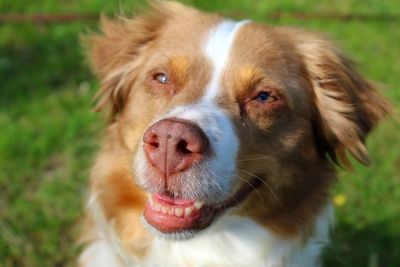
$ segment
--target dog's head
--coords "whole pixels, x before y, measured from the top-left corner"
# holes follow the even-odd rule
[[[92,64],[102,83],[97,109],[110,108],[113,128],[131,155],[134,180],[149,196],[143,212],[146,223],[166,236],[173,234],[186,238],[196,231],[207,228],[220,216],[235,207],[235,211],[265,222],[271,217],[277,218],[286,212],[308,213],[297,216],[310,217],[325,203],[326,188],[334,175],[330,164],[332,160],[349,166],[346,154],[350,154],[363,163],[369,163],[368,153],[364,143],[366,135],[387,112],[387,102],[354,69],[349,61],[329,42],[313,34],[291,28],[268,26],[248,21],[236,22],[212,15],[176,3],[162,2],[145,14],[131,19],[103,20],[103,34],[90,37],[89,42]]]

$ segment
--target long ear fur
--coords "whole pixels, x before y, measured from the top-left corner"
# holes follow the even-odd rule
[[[101,33],[89,35],[83,38],[83,43],[87,50],[91,66],[94,72],[101,81],[101,88],[96,97],[98,101],[95,110],[99,111],[109,106],[112,120],[123,110],[130,89],[136,77],[135,74],[143,63],[139,56],[154,42],[165,24],[173,15],[182,11],[186,7],[177,3],[161,1],[152,1],[150,10],[142,15],[132,18],[121,17],[111,20],[103,16],[101,19]]]
[[[372,84],[365,80],[360,74],[356,72],[351,61],[344,57],[340,51],[329,42],[313,34],[291,29],[291,37],[295,37],[295,44],[304,61],[313,89],[315,97],[317,129],[319,133],[320,142],[324,147],[325,152],[338,164],[337,157],[339,157],[341,163],[350,168],[352,167],[346,154],[348,152],[356,158],[360,163],[367,164],[370,162],[368,152],[365,146],[365,139],[368,133],[375,127],[377,123],[389,113],[390,109],[389,103],[373,88]]]

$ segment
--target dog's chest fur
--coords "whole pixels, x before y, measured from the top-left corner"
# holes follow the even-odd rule
[[[173,241],[157,238],[153,240],[146,256],[141,261],[123,253],[113,230],[98,229],[103,233],[108,233],[87,248],[81,257],[81,262],[86,262],[88,267],[94,266],[99,267],[113,266],[118,267],[218,267],[238,267],[242,266],[267,267],[308,267],[319,266],[319,257],[321,250],[328,241],[329,229],[333,222],[333,209],[329,204],[317,218],[314,231],[307,241],[300,236],[296,238],[282,238],[246,218],[235,216],[226,216],[220,219],[211,229],[194,239],[186,241]]]

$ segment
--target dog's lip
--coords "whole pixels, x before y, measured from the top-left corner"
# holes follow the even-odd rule
[[[147,222],[159,231],[163,233],[177,233],[187,231],[198,231],[206,228],[211,225],[214,220],[226,210],[239,204],[254,190],[262,183],[260,179],[252,179],[252,180],[240,187],[238,191],[233,196],[222,202],[214,204],[206,204],[197,200],[173,198],[168,196],[156,193],[152,195],[146,203],[143,215]],[[190,210],[189,214],[184,213],[186,209]]]
[[[157,193],[152,194],[152,198],[158,200],[159,202],[163,202],[170,205],[182,206],[194,204],[195,200],[179,198],[173,198],[169,196]]]

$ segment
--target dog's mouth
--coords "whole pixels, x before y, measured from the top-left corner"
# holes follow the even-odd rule
[[[179,232],[190,229],[202,229],[208,226],[211,222],[214,215],[214,207],[206,205],[203,202],[194,200],[173,198],[163,195],[157,194],[153,194],[149,199],[145,206],[144,216],[148,223],[161,232],[166,233]]]
[[[173,233],[179,233],[187,231],[197,232],[210,226],[216,218],[223,214],[226,210],[239,204],[254,190],[261,184],[261,179],[253,179],[239,188],[239,189],[234,195],[222,202],[214,204],[207,204],[201,201],[190,199],[174,198],[161,194],[155,193],[150,196],[145,206],[144,217],[148,223],[159,231],[166,234]]]

